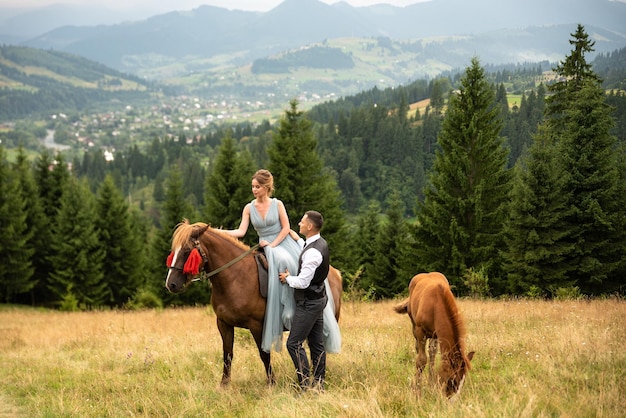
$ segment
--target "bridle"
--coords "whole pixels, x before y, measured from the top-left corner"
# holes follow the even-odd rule
[[[194,237],[192,250],[197,249],[202,259],[202,263],[199,270],[198,276],[190,280],[193,282],[206,280],[235,264],[259,248],[260,244],[257,244],[222,266],[210,272],[206,272],[206,267],[208,264],[208,258],[198,239]],[[183,272],[183,268],[172,265],[168,267],[169,271],[173,269],[178,271]]]

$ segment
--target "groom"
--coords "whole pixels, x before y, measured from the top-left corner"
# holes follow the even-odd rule
[[[311,386],[323,392],[324,386],[326,363],[326,352],[324,346],[323,323],[323,312],[328,299],[326,294],[324,281],[329,271],[329,250],[326,241],[321,237],[320,232],[324,222],[321,214],[316,211],[307,211],[299,223],[300,233],[306,237],[306,243],[300,256],[297,276],[291,276],[288,270],[279,274],[280,281],[294,288],[294,296],[296,304],[295,312],[286,346],[295,366],[299,385],[302,390],[306,390],[310,383],[310,368],[306,353],[303,347],[303,342],[307,340],[310,349],[313,372],[313,380]]]

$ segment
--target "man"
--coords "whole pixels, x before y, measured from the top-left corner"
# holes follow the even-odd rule
[[[329,271],[329,251],[327,243],[320,235],[320,231],[323,225],[323,217],[318,211],[307,211],[299,223],[299,232],[306,237],[306,243],[300,256],[297,276],[290,275],[289,270],[279,273],[279,280],[294,288],[294,296],[296,304],[295,311],[288,339],[286,345],[296,369],[299,386],[303,391],[308,388],[309,384],[320,391],[324,391],[324,386],[326,363],[326,352],[324,346],[323,323],[323,312],[328,299],[326,294],[324,281]],[[302,343],[308,340],[313,370],[313,382],[310,382],[310,371],[309,362]]]

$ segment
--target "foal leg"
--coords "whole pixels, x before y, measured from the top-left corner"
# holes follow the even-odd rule
[[[225,323],[223,320],[218,319],[217,324],[223,343],[223,374],[221,382],[221,385],[225,386],[229,384],[231,379],[231,369],[233,356],[234,334],[234,327]]]
[[[421,375],[425,367],[427,362],[425,346],[426,342],[426,338],[421,329],[415,333],[416,343],[416,349],[417,353],[416,360],[415,390],[416,390],[419,396],[420,393],[420,383]]]
[[[266,373],[267,381],[267,385],[275,385],[275,379],[272,368],[271,363],[271,358],[270,353],[265,352],[261,347],[262,337],[262,330],[263,325],[261,322],[258,326],[254,326],[250,327],[250,331],[252,335],[257,346],[260,357],[264,365]]]
[[[438,348],[438,340],[435,338],[430,338],[429,343],[429,381],[432,383],[435,379],[435,359],[437,354]]]

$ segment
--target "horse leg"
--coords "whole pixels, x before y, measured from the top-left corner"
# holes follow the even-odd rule
[[[218,318],[217,323],[218,329],[220,333],[223,343],[223,374],[222,378],[221,383],[224,386],[229,384],[231,379],[231,369],[233,356],[234,334],[234,327],[227,324],[223,321]]]
[[[275,379],[272,368],[271,363],[271,357],[270,353],[265,352],[261,347],[262,337],[262,323],[260,326],[252,328],[252,326],[250,330],[258,349],[260,357],[264,365],[266,373],[268,385],[275,385]]]
[[[438,340],[435,338],[430,338],[429,343],[429,381],[432,382],[435,380],[435,358],[437,354],[438,348]]]

